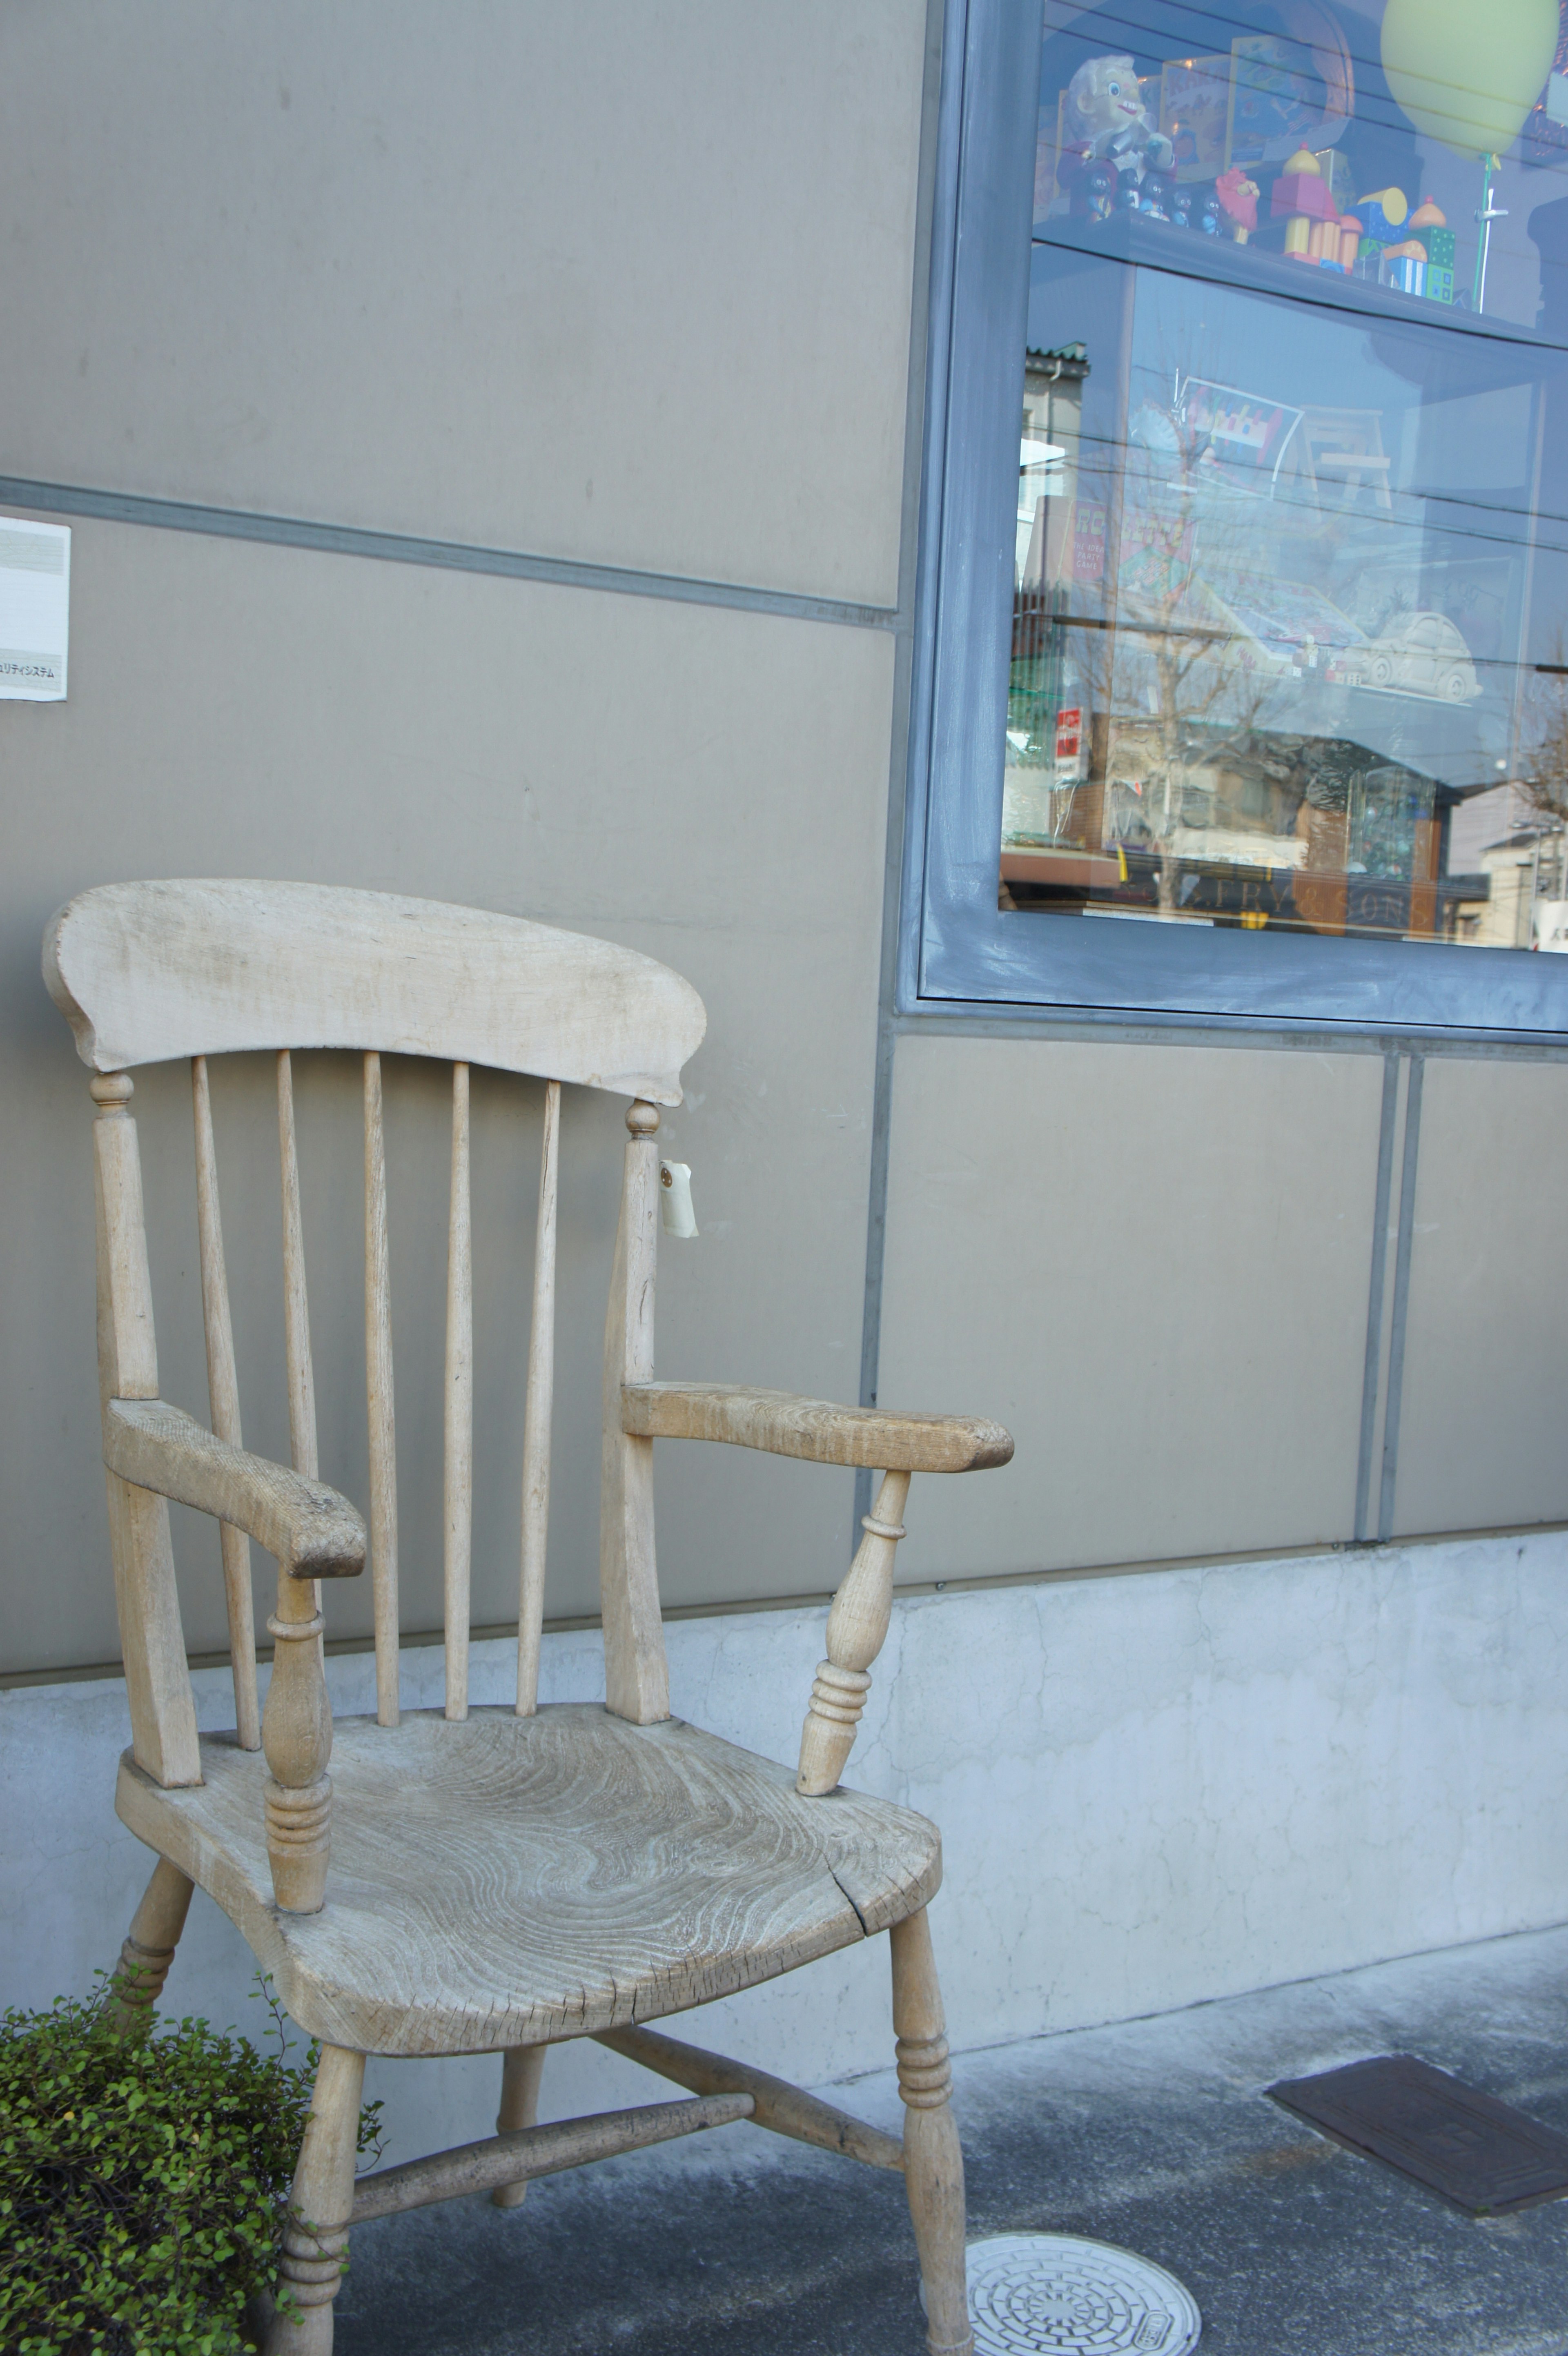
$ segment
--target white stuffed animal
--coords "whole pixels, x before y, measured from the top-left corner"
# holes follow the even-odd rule
[[[1088,59],[1074,74],[1068,89],[1064,127],[1069,143],[1086,159],[1107,158],[1120,172],[1168,171],[1174,159],[1173,143],[1153,126],[1143,101],[1133,59],[1129,55]]]

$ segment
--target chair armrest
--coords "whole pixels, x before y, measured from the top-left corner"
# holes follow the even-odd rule
[[[245,1531],[300,1580],[356,1576],[365,1568],[366,1535],[362,1520],[350,1503],[332,1489],[221,1440],[181,1411],[160,1400],[109,1399],[103,1412],[103,1453],[108,1469],[137,1486],[196,1508]]]
[[[682,1438],[726,1442],[819,1462],[893,1472],[954,1472],[1004,1465],[1015,1453],[1012,1435],[989,1419],[917,1414],[844,1406],[779,1391],[714,1384],[654,1383],[622,1387],[622,1425],[627,1434],[642,1438]]]

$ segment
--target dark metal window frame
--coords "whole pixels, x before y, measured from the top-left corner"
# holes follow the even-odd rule
[[[1380,942],[1181,926],[1102,923],[997,908],[1003,766],[1013,593],[1015,479],[1026,316],[1041,20],[1040,0],[947,0],[932,236],[925,461],[896,1009],[899,1016],[1015,1013],[1036,1024],[1050,1009],[1076,1023],[1281,1028],[1412,1036],[1557,1041],[1568,1031],[1568,958],[1421,942]]]

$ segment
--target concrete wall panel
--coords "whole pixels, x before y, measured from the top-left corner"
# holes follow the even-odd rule
[[[660,1362],[664,1370],[853,1398],[858,1372],[879,913],[893,648],[882,634],[358,562],[114,526],[82,526],[75,541],[71,701],[62,706],[0,704],[0,1052],[8,1119],[0,1130],[7,1245],[0,1262],[0,1429],[7,1547],[5,1669],[114,1658],[94,1382],[87,1077],[38,977],[38,939],[52,907],[87,884],[144,873],[289,875],[426,894],[557,921],[639,947],[687,974],[707,999],[711,1029],[662,1135],[693,1167],[701,1240],[662,1249]],[[674,1604],[829,1588],[845,1561],[851,1476],[736,1451],[672,1446],[660,1452],[660,1555],[666,1599]],[[491,1269],[479,1298],[478,1620],[515,1612],[517,1377],[526,1348],[539,1092],[491,1076],[476,1089],[476,1221]],[[408,1487],[403,1552],[411,1620],[435,1625],[446,1167],[445,1081],[402,1064],[388,1076],[400,1444]],[[620,1157],[622,1105],[585,1092],[570,1101],[564,1127],[561,1384],[550,1612],[596,1609],[597,1366]],[[319,1057],[301,1066],[304,1183],[325,1475],[363,1498],[359,1082],[351,1058]],[[274,1077],[259,1056],[214,1071],[248,1440],[284,1450]],[[166,1394],[203,1410],[188,1077],[171,1066],[138,1078],[155,1267],[164,1290]],[[193,1520],[182,1540],[189,1641],[198,1650],[223,1644],[214,1534]],[[333,1633],[368,1626],[368,1591],[332,1597]]]
[[[150,10],[62,0],[6,9],[0,29],[0,215],[6,222],[6,330],[0,356],[0,471],[891,605],[896,589],[926,10],[922,0],[804,0],[769,10],[697,0],[655,8],[618,0],[564,9],[479,0],[439,10],[344,0],[327,11],[291,0],[263,8],[169,0]]]
[[[879,1398],[889,1406],[993,1413],[1015,1431],[1017,1457],[1004,1472],[915,1483],[898,1569],[905,1579],[1159,1559],[1339,1540],[1352,1532],[1381,1066],[1366,1055],[919,1036],[900,1038],[897,1051]]]
[[[1563,1440],[1564,1302],[1568,1302],[1568,1222],[1562,1179],[1568,1163],[1568,1071],[1562,1065],[1429,1059],[1424,1069],[1395,1503],[1396,1528],[1404,1533],[1487,1527],[1568,1519],[1568,1452]]]

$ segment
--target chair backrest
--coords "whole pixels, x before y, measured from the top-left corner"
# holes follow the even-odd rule
[[[446,904],[296,883],[166,881],[98,887],[66,904],[45,934],[44,978],[94,1076],[101,1386],[104,1398],[156,1398],[158,1381],[137,1137],[128,1110],[133,1066],[188,1056],[192,1073],[200,1279],[212,1430],[239,1446],[241,1423],[208,1069],[212,1055],[271,1049],[277,1056],[287,1406],[294,1470],[320,1477],[291,1055],[304,1047],[354,1049],[363,1055],[365,1361],[370,1472],[369,1521],[379,1719],[395,1725],[398,1713],[398,1514],[381,1054],[437,1057],[453,1066],[444,1438],[444,1586],[447,1717],[467,1713],[474,1401],[468,1067],[477,1063],[547,1082],[523,1435],[517,1709],[535,1708],[550,1494],[560,1091],[566,1082],[632,1099],[605,1343],[600,1564],[608,1706],[644,1724],[669,1714],[652,1536],[651,1442],[621,1430],[620,1385],[651,1376],[659,1105],[681,1102],[681,1069],[703,1038],[706,1015],[692,986],[653,959],[581,934]],[[164,1784],[198,1781],[195,1721],[164,1501],[110,1477],[116,1590],[137,1762]],[[248,1541],[224,1524],[222,1551],[240,1740],[260,1743]]]

